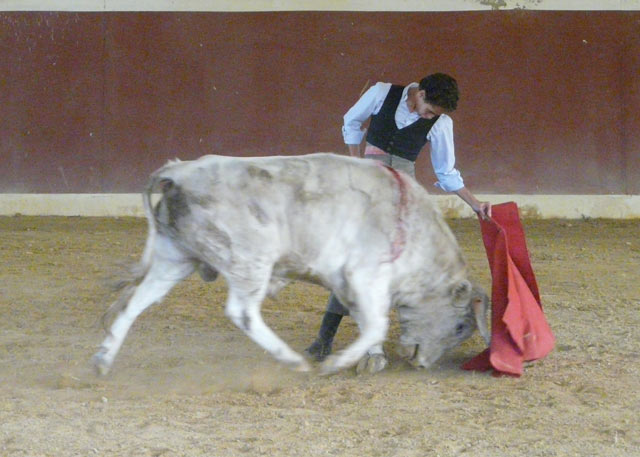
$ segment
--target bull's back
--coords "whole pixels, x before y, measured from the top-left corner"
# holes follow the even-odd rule
[[[300,217],[323,214],[330,218],[332,214],[324,214],[332,211],[335,217],[347,206],[352,212],[371,204],[372,199],[383,202],[392,198],[393,190],[384,171],[372,162],[328,153],[319,153],[301,156],[280,156],[245,158],[209,155],[196,160],[171,163],[156,172],[158,177],[172,180],[185,195],[191,205],[206,207],[210,209],[234,209],[253,207],[267,213],[277,210],[286,210],[289,216]]]
[[[384,244],[386,233],[392,231],[396,214],[393,207],[395,188],[388,172],[371,161],[323,153],[303,156],[247,158],[219,156],[205,156],[193,161],[171,162],[156,172],[153,179],[172,183],[163,187],[163,197],[160,206],[158,226],[160,230],[181,237],[181,243],[197,253],[217,250],[221,252],[240,249],[250,250],[253,255],[276,256],[293,254],[303,263],[313,263],[326,252],[351,250],[357,256],[353,241],[360,237],[369,240],[372,245]]]
[[[441,217],[420,185],[406,175],[393,173],[376,162],[331,154],[320,153],[302,156],[279,156],[252,158],[208,156],[192,161],[171,163],[156,172],[157,178],[172,180],[173,189],[163,197],[168,205],[169,220],[198,253],[207,247],[197,242],[201,238],[215,238],[220,249],[240,241],[247,249],[271,255],[295,253],[302,263],[315,261],[327,252],[348,252],[353,256],[386,257],[394,258],[404,247],[419,252],[451,241],[447,234],[442,235]]]

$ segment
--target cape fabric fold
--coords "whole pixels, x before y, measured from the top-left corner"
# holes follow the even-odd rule
[[[522,375],[524,362],[539,359],[547,355],[553,348],[555,339],[543,313],[537,284],[530,261],[523,228],[519,217],[517,205],[513,202],[492,206],[492,219],[488,221],[480,220],[482,235],[492,276],[492,290],[491,343],[489,348],[463,365],[462,369],[485,371],[493,369],[495,375],[503,374],[517,376]]]

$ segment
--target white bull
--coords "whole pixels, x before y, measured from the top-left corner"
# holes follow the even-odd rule
[[[400,342],[412,365],[428,367],[447,349],[457,345],[478,327],[487,341],[488,335],[485,318],[487,303],[468,281],[465,262],[453,234],[425,190],[408,176],[372,161],[322,153],[303,156],[242,158],[208,155],[193,161],[172,161],[152,174],[143,196],[149,231],[143,256],[128,293],[113,305],[117,315],[93,362],[101,374],[107,373],[132,323],[142,311],[165,296],[172,287],[198,269],[204,279],[214,279],[219,271],[229,285],[225,314],[254,341],[279,361],[297,370],[309,370],[308,362],[278,337],[264,322],[259,309],[266,294],[274,295],[289,279],[305,279],[328,287],[350,311],[360,330],[360,336],[345,350],[328,358],[321,367],[325,374],[354,365],[368,352],[379,353],[388,329],[390,307],[396,307],[401,331]],[[153,211],[151,204],[151,193],[159,187],[163,195]]]

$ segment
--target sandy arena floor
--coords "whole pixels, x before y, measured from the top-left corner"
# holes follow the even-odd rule
[[[139,258],[146,234],[146,222],[141,219],[0,217],[0,456],[358,456],[468,456],[472,457],[535,456],[640,456],[640,221],[595,220],[524,220],[528,243],[548,319],[558,341],[555,349],[546,359],[528,365],[522,378],[501,378],[461,370],[459,366],[484,348],[478,333],[428,371],[415,371],[394,355],[395,324],[386,347],[392,361],[385,372],[370,376],[356,376],[353,370],[328,377],[290,372],[277,365],[223,316],[226,287],[222,280],[206,285],[196,275],[175,288],[163,303],[154,307],[138,318],[108,378],[96,378],[88,361],[105,335],[97,322],[108,303],[104,281],[119,262]],[[275,301],[264,302],[264,318],[293,348],[302,351],[316,334],[328,293],[315,285],[295,284],[286,288]],[[474,278],[489,289],[489,272],[476,220],[451,220],[451,224],[467,256]],[[338,350],[354,338],[353,320],[346,319],[336,341]]]

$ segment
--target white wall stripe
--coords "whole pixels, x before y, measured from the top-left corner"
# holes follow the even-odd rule
[[[0,11],[89,11],[93,12],[110,11],[209,11],[213,12],[256,11],[429,11],[463,11],[525,9],[533,10],[618,11],[640,10],[640,0],[141,0],[137,1],[123,0],[0,0]]]
[[[104,217],[143,216],[142,199],[140,194],[0,194],[0,216],[12,216],[17,214],[35,216],[71,216]],[[519,207],[523,218],[564,218],[571,219],[594,218],[633,219],[640,218],[640,195],[526,195],[478,194],[478,199],[490,201],[494,204],[515,200]],[[476,217],[469,207],[456,196],[450,195],[432,195],[447,217]]]

